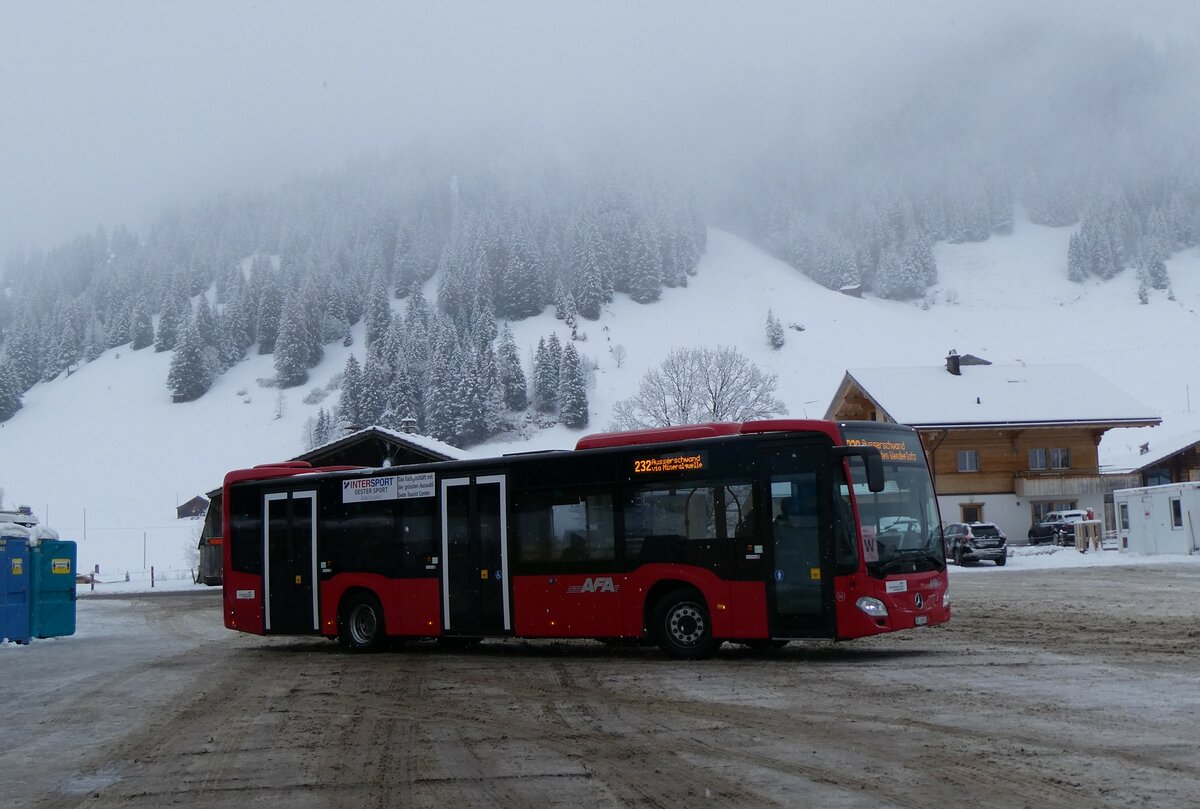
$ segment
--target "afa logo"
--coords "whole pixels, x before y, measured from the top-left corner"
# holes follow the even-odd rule
[[[615,593],[619,591],[620,585],[616,584],[611,577],[587,577],[584,581],[582,585],[572,585],[567,587],[567,592],[571,594],[588,593]]]

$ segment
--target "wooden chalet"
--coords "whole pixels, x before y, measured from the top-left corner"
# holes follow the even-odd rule
[[[995,522],[1011,539],[1023,539],[1033,523],[1052,510],[1092,508],[1111,525],[1111,491],[1131,485],[1130,476],[1101,476],[1098,447],[1103,436],[1110,428],[1155,426],[1162,421],[1147,407],[1084,367],[1071,365],[997,366],[972,357],[968,362],[952,350],[944,366],[848,370],[825,415],[834,420],[869,420],[909,424],[920,431],[934,477],[943,522]]]

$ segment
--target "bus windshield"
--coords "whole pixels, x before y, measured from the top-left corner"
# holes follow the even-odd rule
[[[945,564],[944,545],[935,493],[917,433],[911,430],[843,425],[848,444],[879,446],[883,459],[885,486],[881,492],[870,492],[867,485],[865,465],[859,458],[850,459],[853,488],[864,544],[864,559],[869,573],[874,576],[944,569]],[[842,485],[842,495],[848,498],[848,486]]]

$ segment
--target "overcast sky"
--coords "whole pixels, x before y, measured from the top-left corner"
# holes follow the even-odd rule
[[[145,227],[167,204],[192,201],[218,191],[260,187],[416,138],[476,137],[495,131],[569,143],[583,133],[628,137],[686,132],[720,150],[736,149],[741,136],[772,121],[764,111],[768,99],[807,92],[831,105],[853,103],[835,92],[854,76],[900,72],[929,49],[1019,20],[1038,26],[1095,24],[1155,36],[1193,36],[1200,21],[1192,1],[1053,3],[1048,11],[1031,2],[859,2],[831,11],[828,3],[734,2],[621,3],[617,2],[216,2],[35,2],[0,0],[0,261],[12,248],[45,247],[100,224]]]

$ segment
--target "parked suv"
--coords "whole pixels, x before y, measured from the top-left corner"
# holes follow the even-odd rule
[[[1028,532],[1028,540],[1030,545],[1037,545],[1043,542],[1052,542],[1057,544],[1074,545],[1074,524],[1087,518],[1086,511],[1082,510],[1049,511],[1044,517],[1042,521],[1033,525]]]
[[[960,565],[983,560],[993,561],[997,566],[1004,566],[1007,558],[1007,536],[993,523],[974,522],[949,524],[943,531],[946,544],[946,557]]]

